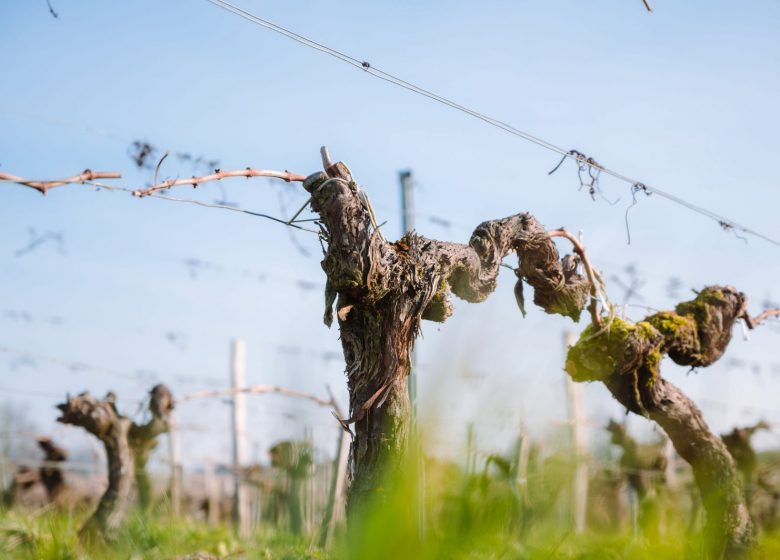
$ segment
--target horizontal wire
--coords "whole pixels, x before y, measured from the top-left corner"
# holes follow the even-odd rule
[[[30,113],[23,116],[45,124],[51,124],[64,127],[72,130],[101,137],[109,137],[117,142],[126,143],[127,139],[117,132],[107,132],[101,129],[95,129],[91,127],[82,127],[73,123],[59,120],[46,114],[34,114]],[[448,229],[454,227],[460,229],[469,234],[473,232],[473,227],[453,220],[443,216],[419,211],[412,212],[414,217]],[[120,190],[132,194],[133,190],[101,183],[91,182],[95,187]],[[389,206],[373,203],[374,207],[395,213],[396,209]],[[315,222],[321,219],[317,218],[296,219],[293,223]],[[14,111],[14,115],[19,116],[20,111]],[[0,106],[0,115],[5,111]],[[0,179],[4,183],[13,181]],[[173,149],[161,150],[173,152]]]
[[[225,205],[208,203],[192,199],[180,198],[151,193],[145,196],[175,202],[194,204],[202,207],[228,210],[266,219],[303,231],[320,235],[319,231],[307,228],[297,225],[297,221],[291,221],[282,219],[266,214]],[[137,196],[137,191],[132,189],[115,185],[112,185],[97,181],[87,179],[78,181],[67,181],[71,184],[86,184],[99,189],[124,192]],[[16,179],[8,178],[0,178],[0,182],[26,184]],[[300,220],[305,222],[314,221],[318,219]]]
[[[305,357],[330,361],[343,358],[339,347],[330,348],[309,346],[303,346],[299,344],[292,344],[287,341],[277,342],[265,340],[262,346],[278,354],[293,357]],[[18,323],[21,322],[30,327],[38,327],[42,323],[34,319],[34,314],[26,309],[0,309],[0,319]],[[61,358],[56,358],[49,356],[43,356],[25,351],[0,345],[0,352],[12,353],[33,358],[38,357],[44,360],[51,358],[58,360],[61,364],[70,366],[74,369],[87,369],[88,365],[80,362],[74,362]],[[138,369],[139,373],[126,375],[135,375],[139,377],[148,376],[154,373],[167,375],[180,381],[185,379],[189,382],[222,383],[216,377],[201,377]],[[144,329],[136,327],[136,335],[146,338],[153,338],[166,339],[166,334],[170,333],[181,336],[186,341],[196,338],[192,333],[180,330],[172,330],[167,333],[151,334],[145,333]],[[66,316],[58,316],[65,324],[73,325],[72,319]],[[26,318],[20,320],[17,315],[22,315]]]
[[[69,360],[44,354],[8,347],[4,345],[0,345],[0,352],[11,354],[60,365],[67,368],[72,371],[89,371],[95,373],[103,373],[111,376],[134,380],[138,380],[155,377],[162,372],[145,371],[134,373],[123,371],[87,363]],[[195,376],[184,376],[168,373],[166,375],[176,378],[207,383],[213,382],[216,378],[203,378]]]
[[[284,220],[265,214],[234,207],[218,204],[207,203],[191,199],[186,199],[156,194],[152,194],[151,197],[174,202],[183,202],[209,208],[213,208],[229,210],[246,214],[257,217],[265,218],[302,231],[313,233],[319,235],[320,232],[297,225],[297,222],[291,222]]]
[[[265,218],[290,227],[319,235],[320,232],[299,226],[296,222],[291,222],[266,214],[229,206],[220,204],[206,203],[198,200],[174,197],[154,193],[146,196],[174,202],[187,203],[209,208],[222,209],[246,214],[257,217]],[[116,186],[94,181],[85,181],[83,182],[95,187],[113,191],[119,191],[134,194],[135,190],[124,187]]]
[[[588,162],[573,150],[568,150],[490,116],[476,111],[375,67],[366,61],[362,61],[255,15],[224,0],[205,0],[222,9],[293,40],[303,45],[337,58],[343,62],[360,69],[374,77],[415,93],[476,118],[488,124],[574,161],[580,166],[585,165],[628,183],[633,186],[640,185],[645,191],[650,192],[719,223],[724,230],[733,229],[753,236],[780,247],[779,241],[708,209],[685,200],[664,190],[654,187],[594,162]]]

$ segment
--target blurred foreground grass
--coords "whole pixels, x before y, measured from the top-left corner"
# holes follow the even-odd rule
[[[162,559],[339,559],[343,558],[388,560],[423,559],[618,559],[657,560],[701,557],[701,519],[692,513],[692,484],[680,482],[674,489],[660,488],[651,503],[644,501],[636,508],[626,509],[624,483],[619,474],[608,469],[591,470],[586,532],[577,535],[573,529],[571,504],[572,454],[558,453],[532,460],[524,476],[519,477],[510,462],[494,455],[471,467],[426,459],[425,532],[421,539],[415,507],[419,485],[413,475],[385,486],[397,490],[377,497],[377,506],[354,517],[348,537],[342,526],[328,552],[312,544],[318,542],[317,534],[301,537],[271,526],[267,519],[249,539],[238,539],[229,526],[210,527],[206,523],[185,517],[171,518],[164,498],[152,514],[131,513],[117,540],[109,545],[84,546],[78,540],[78,530],[91,511],[78,509],[72,514],[56,509],[0,511],[0,559],[16,560],[93,559],[151,560]],[[780,558],[780,531],[774,528],[761,533],[757,558]],[[645,521],[632,522],[633,512],[646,512]]]
[[[66,513],[49,510],[35,514],[24,514],[9,512],[0,514],[0,558],[25,560],[116,559],[134,560],[183,558],[198,554],[203,558],[273,558],[286,559],[309,558],[326,558],[324,553],[309,550],[308,544],[300,539],[284,533],[260,533],[247,540],[236,539],[230,527],[210,527],[204,523],[188,520],[133,516],[121,532],[117,541],[107,545],[82,546],[76,533],[89,512],[71,516]]]
[[[77,539],[78,517],[71,518],[66,514],[49,511],[32,517],[6,513],[0,516],[0,557],[7,560],[102,559],[151,560],[181,558],[260,559],[341,558],[345,556],[343,545],[328,553],[310,545],[307,540],[282,533],[260,533],[247,540],[236,539],[229,528],[212,528],[197,522],[134,518],[121,534],[118,541],[109,546],[82,547]],[[452,531],[436,532],[428,535],[422,543],[406,533],[390,526],[379,537],[372,531],[367,532],[365,541],[352,558],[519,559],[675,559],[698,556],[681,533],[671,532],[660,541],[653,542],[626,534],[594,534],[574,535],[570,530],[547,527],[531,530],[521,539],[515,535],[490,532],[475,537],[471,530],[457,538]],[[763,536],[757,557],[780,558],[780,535]]]

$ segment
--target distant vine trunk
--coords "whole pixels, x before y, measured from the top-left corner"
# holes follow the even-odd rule
[[[169,419],[173,406],[173,398],[166,385],[158,384],[150,391],[150,405],[151,419],[145,424],[139,425],[133,424],[128,434],[129,442],[134,454],[134,471],[140,509],[145,512],[149,509],[152,501],[152,491],[151,482],[146,467],[151,451],[157,447],[157,436],[169,431]]]
[[[67,456],[66,450],[58,446],[49,437],[40,437],[37,441],[40,448],[44,451],[46,464],[39,469],[39,474],[41,481],[46,489],[47,495],[50,503],[55,503],[65,488],[65,482],[63,473],[57,464],[66,460]]]
[[[127,418],[119,414],[115,405],[116,397],[110,392],[104,399],[98,400],[87,392],[74,397],[69,397],[65,403],[58,405],[61,415],[57,420],[62,423],[80,426],[100,440],[105,448],[108,466],[108,485],[98,504],[97,508],[81,529],[79,534],[82,539],[88,541],[99,539],[114,540],[132,504],[135,470],[134,452],[130,442],[132,437],[135,444],[143,440],[144,446],[160,432],[152,426],[157,420],[157,415],[161,413],[168,414],[173,407],[170,391],[164,385],[158,385],[151,392],[150,408],[153,418],[146,425],[137,425]]]
[[[304,483],[311,473],[311,467],[313,463],[313,453],[310,442],[283,441],[276,444],[269,449],[272,467],[282,470],[285,475],[287,488],[286,493],[286,499],[290,525],[290,530],[293,534],[302,535],[304,528],[304,516],[302,498]]]
[[[68,398],[67,402],[57,406],[61,411],[59,422],[80,426],[99,439],[105,447],[108,466],[108,485],[95,511],[82,527],[79,534],[82,539],[88,541],[101,537],[112,540],[123,522],[130,505],[133,486],[133,463],[132,454],[128,441],[128,434],[132,422],[118,413],[115,406],[115,396],[110,392],[104,399],[100,400],[85,392],[75,397]]]
[[[530,214],[520,214],[478,225],[467,245],[430,240],[411,232],[395,243],[387,242],[381,234],[368,198],[344,163],[332,164],[323,150],[324,172],[308,176],[303,186],[311,195],[311,208],[321,216],[321,238],[328,244],[322,266],[327,275],[325,323],[331,326],[335,302],[346,366],[350,399],[350,418],[342,420],[345,428],[354,423],[354,437],[351,449],[351,478],[347,506],[350,520],[370,502],[383,500],[403,470],[409,432],[410,406],[406,386],[412,348],[423,319],[442,322],[453,313],[449,292],[470,302],[482,302],[494,290],[502,258],[515,251],[520,259],[515,292],[522,310],[522,280],[534,287],[534,302],[548,312],[578,318],[587,298],[589,283],[576,272],[576,258],[568,256],[561,260],[552,239]]]
[[[758,484],[758,478],[756,472],[758,465],[758,458],[751,441],[752,436],[759,430],[768,430],[772,427],[763,420],[754,425],[740,428],[736,427],[728,434],[722,434],[721,438],[735,462],[737,468],[742,475],[746,497],[749,507],[752,505],[752,500],[754,496],[754,489]]]
[[[748,556],[755,544],[755,531],[748,511],[739,473],[722,440],[711,432],[695,404],[676,387],[660,376],[660,364],[664,353],[681,366],[706,367],[721,357],[730,340],[733,322],[745,314],[746,301],[743,295],[730,287],[707,287],[694,300],[679,304],[674,312],[659,312],[636,324],[616,318],[602,327],[590,325],[567,355],[566,370],[577,381],[601,380],[617,400],[630,411],[650,418],[665,430],[680,456],[691,465],[707,516],[704,534],[707,558],[739,558]]]

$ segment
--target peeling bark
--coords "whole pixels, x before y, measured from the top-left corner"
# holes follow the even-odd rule
[[[694,300],[679,304],[674,312],[657,313],[636,324],[616,319],[602,329],[589,326],[567,355],[566,370],[576,380],[602,380],[614,397],[630,411],[649,417],[664,429],[678,452],[691,466],[707,515],[705,534],[708,558],[735,558],[748,555],[755,544],[755,531],[749,515],[739,473],[722,440],[712,433],[696,405],[675,386],[660,376],[660,363],[664,353],[680,365],[708,366],[721,357],[730,340],[732,326],[745,312],[745,297],[730,287],[707,287]]]
[[[344,421],[345,426],[355,423],[355,435],[351,450],[351,482],[347,504],[350,517],[366,503],[382,497],[402,468],[409,432],[410,405],[406,385],[410,364],[410,353],[423,319],[442,322],[454,312],[449,293],[471,302],[482,302],[494,291],[502,259],[513,251],[519,256],[517,295],[522,298],[522,281],[534,288],[534,302],[549,313],[559,313],[577,320],[587,300],[589,282],[576,272],[576,258],[560,259],[555,244],[540,224],[529,214],[520,214],[479,224],[467,245],[427,239],[412,232],[393,243],[386,241],[377,229],[365,194],[354,180],[347,166],[339,162],[306,179],[303,186],[311,195],[312,209],[320,215],[323,238],[328,243],[322,266],[327,276],[324,320],[329,327],[334,318],[333,307],[334,302],[345,359],[350,399],[350,418]]]
[[[151,392],[150,410],[153,418],[145,425],[137,425],[116,410],[114,393],[109,393],[104,399],[99,400],[86,392],[74,397],[69,397],[65,403],[58,405],[61,415],[58,422],[81,427],[99,439],[104,444],[108,466],[108,485],[95,511],[80,530],[80,537],[86,541],[101,537],[107,540],[114,540],[131,506],[135,471],[134,451],[131,442],[142,449],[151,449],[153,440],[161,431],[161,419],[166,419],[173,405],[171,394],[165,386],[159,384]]]

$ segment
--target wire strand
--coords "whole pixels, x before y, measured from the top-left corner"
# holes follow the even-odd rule
[[[194,204],[202,207],[220,209],[247,214],[256,217],[264,218],[284,225],[290,227],[319,235],[318,231],[302,227],[297,225],[298,221],[289,222],[285,220],[266,214],[226,205],[222,204],[208,203],[191,199],[172,197],[155,193],[146,195],[151,198],[155,198],[175,202]],[[84,181],[86,184],[111,191],[119,191],[134,194],[136,190],[94,181]],[[299,220],[303,222],[313,221],[312,220]]]
[[[363,61],[255,15],[225,0],[205,0],[211,4],[306,46],[329,55],[345,63],[360,69],[374,77],[415,93],[476,118],[488,124],[560,155],[565,159],[572,159],[580,165],[583,163],[576,151],[563,148],[495,118],[459,104],[447,98],[409,82],[373,66],[369,62]],[[598,170],[630,185],[641,184],[645,186],[646,192],[650,192],[717,222],[725,230],[736,230],[763,240],[780,248],[780,240],[775,239],[699,205],[687,201],[670,193],[598,164]],[[584,164],[593,167],[590,163]]]

